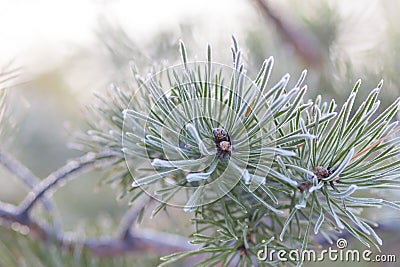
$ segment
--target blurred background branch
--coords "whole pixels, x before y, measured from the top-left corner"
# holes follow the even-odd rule
[[[305,65],[310,66],[316,69],[322,67],[324,59],[322,50],[321,45],[318,40],[307,28],[303,27],[299,24],[294,25],[291,21],[285,20],[286,16],[278,13],[277,11],[270,7],[270,6],[266,0],[254,0],[257,8],[265,19],[267,23],[272,23],[276,29],[283,41],[294,48],[298,57],[304,61]]]
[[[137,210],[129,209],[121,221],[121,233],[114,238],[105,239],[73,240],[68,239],[65,234],[58,229],[55,229],[51,226],[40,223],[33,217],[29,213],[35,205],[41,200],[47,200],[43,203],[51,203],[46,196],[49,190],[54,190],[54,188],[62,180],[77,174],[79,172],[87,171],[98,166],[114,160],[113,156],[109,154],[93,155],[86,155],[68,163],[50,175],[39,183],[34,183],[38,180],[27,168],[15,160],[0,152],[0,163],[4,166],[12,173],[26,181],[33,189],[28,195],[23,203],[18,207],[4,203],[0,203],[0,217],[5,223],[11,227],[17,228],[24,232],[29,233],[32,237],[41,239],[47,241],[57,242],[60,246],[72,251],[79,247],[89,251],[99,256],[113,256],[131,253],[139,253],[143,251],[151,251],[162,254],[193,249],[188,243],[188,239],[175,235],[153,232],[150,234],[135,234],[131,229],[132,225],[139,215]],[[54,212],[54,207],[51,206],[50,212]]]

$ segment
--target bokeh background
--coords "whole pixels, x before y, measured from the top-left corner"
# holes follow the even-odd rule
[[[275,62],[271,82],[277,81],[286,73],[291,73],[293,85],[303,69],[307,69],[308,98],[313,98],[320,93],[326,101],[335,98],[341,105],[357,80],[363,79],[358,103],[383,79],[384,85],[381,97],[383,108],[400,95],[400,2],[395,0],[353,0],[265,1],[263,6],[259,0],[146,1],[112,0],[61,1],[43,0],[0,0],[0,70],[5,71],[17,69],[18,77],[7,83],[10,118],[15,125],[0,140],[1,148],[22,162],[41,178],[80,153],[68,147],[74,131],[84,128],[83,107],[94,101],[93,92],[106,90],[111,83],[128,84],[133,81],[130,71],[130,63],[134,62],[144,74],[152,67],[164,61],[174,64],[179,62],[179,39],[184,41],[191,59],[205,59],[207,43],[212,44],[214,61],[230,65],[231,34],[235,35],[243,52],[249,75],[254,78],[265,57],[274,56]],[[54,194],[63,224],[63,228],[80,236],[111,235],[128,206],[125,199],[117,200],[118,189],[102,184],[102,172],[83,175],[68,183]],[[400,262],[400,214],[382,209],[369,215],[383,223],[381,232],[384,242],[382,254],[396,254]],[[8,250],[21,266],[34,266],[38,263],[24,265],[24,258],[36,257],[30,242],[0,226],[0,250]],[[146,227],[173,233],[189,233],[190,224],[185,214],[176,211],[177,215],[163,214],[153,219],[145,219]],[[0,168],[0,201],[18,204],[28,192],[25,186],[9,173]],[[144,265],[152,266],[157,263],[156,255],[136,256],[142,260],[150,258]],[[132,258],[125,257],[126,266],[143,266],[133,264]],[[371,263],[367,266],[399,266],[395,264]],[[349,240],[351,246],[363,248],[357,241]],[[106,259],[89,259],[100,265]],[[367,265],[364,263],[353,263],[348,266]]]

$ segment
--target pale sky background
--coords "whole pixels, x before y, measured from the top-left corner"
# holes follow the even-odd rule
[[[124,30],[137,46],[135,49],[144,53],[153,46],[154,34],[161,32],[173,32],[177,49],[178,47],[182,23],[191,25],[192,37],[189,57],[197,56],[202,57],[208,43],[213,45],[213,59],[224,64],[224,57],[217,58],[221,54],[230,58],[231,35],[235,34],[241,46],[245,45],[246,33],[253,28],[265,27],[267,23],[257,11],[251,0],[167,0],[114,0],[0,0],[0,72],[12,61],[12,67],[24,67],[20,80],[29,81],[56,70],[63,73],[62,79],[69,91],[78,92],[83,96],[92,97],[92,92],[108,85],[119,70],[113,70],[112,66],[108,66],[105,60],[109,55],[99,43],[98,33],[102,30],[102,22],[106,22],[106,26],[116,26]],[[395,12],[395,8],[383,9],[378,0],[328,0],[330,4],[337,7],[342,17],[349,21],[346,30],[342,31],[337,44],[354,63],[365,64],[365,56],[359,56],[358,51],[379,47],[379,43],[388,25],[384,15],[388,11]],[[306,10],[308,15],[313,13],[312,3],[309,11],[303,1],[289,0],[269,0],[271,7],[277,10],[277,14],[290,17],[287,21],[296,24]],[[266,57],[275,55],[265,50]],[[387,4],[394,3],[397,0],[387,0]],[[375,50],[373,58],[381,52]]]
[[[226,39],[230,39],[230,34],[240,31],[241,26],[247,26],[249,13],[256,15],[254,7],[246,0],[218,0],[188,1],[180,0],[158,1],[152,0],[146,1],[112,0],[72,0],[68,1],[50,0],[0,0],[0,67],[12,60],[24,65],[34,62],[41,62],[43,66],[35,65],[39,69],[62,59],[69,54],[69,45],[90,45],[94,39],[94,31],[98,30],[99,19],[104,18],[119,24],[137,39],[147,39],[156,31],[163,29],[171,29],[178,28],[180,21],[192,21],[196,24],[201,24],[205,27],[200,40],[206,40],[211,43],[214,38],[220,37],[222,29],[226,34]],[[365,32],[372,38],[369,42],[362,42],[366,46],[371,45],[379,32],[383,31],[385,26],[382,19],[381,10],[377,9],[376,0],[360,0],[352,1],[338,0],[330,2],[340,5],[341,10],[345,16],[353,15],[357,21],[362,21],[364,27],[356,29],[359,34]],[[270,1],[272,6],[276,6],[289,14],[296,11],[291,9],[287,1]]]
[[[238,19],[246,13],[251,12],[251,8],[246,1],[241,0],[203,1],[183,1],[179,0],[165,1],[139,1],[119,0],[115,1],[101,0],[87,0],[81,1],[77,0],[65,1],[43,0],[34,1],[24,0],[0,0],[0,34],[1,38],[0,51],[0,64],[13,59],[25,64],[37,60],[45,63],[57,61],[68,55],[69,45],[90,45],[94,40],[94,33],[98,28],[99,18],[105,18],[112,22],[116,22],[120,25],[137,39],[147,39],[157,30],[178,28],[180,20],[199,21],[209,20],[209,25],[218,22],[218,27],[224,27],[231,33],[237,25],[233,20]],[[227,38],[231,38],[228,32]]]

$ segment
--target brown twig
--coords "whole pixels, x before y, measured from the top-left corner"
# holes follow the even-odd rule
[[[0,165],[4,166],[4,167],[19,179],[31,189],[35,187],[40,181],[30,170],[20,163],[17,160],[10,156],[5,154],[4,152],[0,150]],[[44,205],[47,210],[53,210],[54,206],[50,199],[44,196],[42,200]]]
[[[399,125],[389,133],[383,137],[379,139],[352,157],[350,161],[352,161],[356,159],[366,153],[379,144],[394,134],[400,130],[400,125]]]
[[[40,179],[33,174],[30,170],[20,163],[17,160],[10,156],[5,154],[4,152],[0,150],[0,165],[2,165],[9,171],[24,183],[31,189],[38,185],[40,183]],[[44,196],[40,199],[45,209],[51,213],[52,217],[53,225],[54,229],[57,233],[61,234],[62,230],[61,227],[61,220],[54,203],[50,198]]]
[[[72,252],[77,248],[81,248],[90,252],[98,256],[114,256],[132,253],[138,253],[146,251],[150,251],[160,253],[171,253],[184,250],[183,251],[196,248],[196,246],[190,245],[187,239],[179,236],[163,233],[148,231],[141,229],[141,233],[133,233],[123,237],[119,235],[115,237],[107,239],[102,238],[87,240],[67,239],[64,234],[58,235],[47,225],[39,223],[34,219],[30,217],[22,216],[18,213],[18,209],[14,206],[9,205],[5,203],[0,203],[0,219],[7,224],[15,227],[15,223],[28,228],[30,236],[34,238],[46,241],[52,241]],[[130,215],[132,211],[127,213]]]
[[[132,237],[132,233],[131,228],[134,222],[138,217],[140,215],[141,209],[140,207],[140,209],[132,210],[126,213],[122,219],[120,224],[119,235],[121,239],[128,239]]]
[[[115,237],[106,239],[102,238],[86,240],[80,240],[67,238],[63,232],[57,232],[49,225],[39,222],[29,214],[33,206],[44,198],[46,193],[50,190],[55,188],[61,181],[72,176],[95,167],[106,162],[111,162],[117,158],[111,152],[96,154],[91,153],[81,157],[74,161],[70,162],[53,173],[40,183],[35,186],[33,190],[25,199],[19,207],[6,203],[0,202],[0,221],[4,224],[14,228],[23,227],[27,228],[31,237],[47,241],[52,241],[56,243],[70,251],[74,251],[75,248],[81,248],[99,256],[113,256],[131,253],[137,253],[148,251],[163,253],[170,253],[194,249],[197,247],[189,244],[187,239],[179,236],[163,233],[148,231],[141,229],[140,233],[131,231],[131,227],[139,213],[135,210],[128,210],[121,222],[120,229],[120,233]],[[0,152],[0,163],[21,179],[33,185],[33,181],[37,179],[28,169],[14,159]]]
[[[20,206],[20,210],[21,214],[28,214],[37,201],[41,199],[45,193],[59,185],[61,181],[80,173],[104,164],[104,163],[116,160],[116,158],[113,154],[109,152],[99,154],[89,153],[75,160],[71,161],[64,166],[57,170],[51,174],[31,191],[23,201]]]

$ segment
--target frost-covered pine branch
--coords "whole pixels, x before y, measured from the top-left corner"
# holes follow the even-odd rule
[[[80,135],[81,149],[101,151],[105,147],[121,151],[121,162],[126,160],[128,168],[120,164],[110,177],[121,184],[123,193],[129,192],[133,203],[145,192],[160,202],[153,212],[153,216],[170,205],[180,207],[183,211],[192,212],[195,229],[192,235],[192,243],[202,245],[201,249],[164,256],[165,264],[187,257],[204,253],[209,256],[201,263],[206,266],[218,263],[227,265],[231,263],[249,265],[257,261],[257,251],[265,245],[279,249],[304,249],[317,246],[315,237],[322,236],[329,242],[336,239],[336,233],[346,231],[368,247],[372,245],[379,249],[382,242],[373,229],[377,226],[361,213],[363,209],[385,206],[400,210],[398,202],[383,197],[385,190],[398,188],[400,169],[398,123],[396,117],[399,107],[399,98],[383,111],[378,113],[379,104],[378,95],[382,86],[381,82],[357,108],[353,107],[360,85],[358,80],[347,101],[338,109],[334,100],[325,103],[320,96],[313,100],[306,99],[305,70],[292,88],[288,88],[290,75],[286,73],[277,84],[270,85],[269,80],[273,65],[273,58],[266,59],[254,79],[248,77],[237,42],[234,38],[232,47],[233,63],[231,67],[213,62],[210,45],[205,62],[190,61],[185,46],[181,43],[182,64],[151,72],[144,78],[132,67],[137,83],[134,89],[113,88],[107,97],[100,97],[100,104],[96,110],[99,118],[87,135]],[[370,192],[368,198],[363,192]]]
[[[232,56],[232,67],[212,61],[211,45],[207,49],[205,61],[191,61],[184,44],[180,44],[182,64],[154,69],[144,78],[133,65],[131,69],[137,84],[125,88],[114,86],[104,96],[98,95],[96,104],[88,108],[87,131],[77,133],[73,147],[85,152],[85,156],[69,163],[54,172],[41,182],[21,164],[6,155],[0,154],[0,163],[27,183],[32,190],[19,207],[0,202],[0,217],[9,224],[16,222],[49,239],[54,233],[37,222],[31,214],[32,208],[41,202],[53,209],[46,193],[57,188],[61,180],[74,177],[80,171],[89,171],[95,167],[103,172],[107,182],[120,185],[120,197],[130,197],[132,204],[147,203],[144,207],[126,216],[121,225],[118,237],[104,242],[86,240],[80,244],[96,254],[139,252],[153,246],[160,252],[163,245],[170,252],[182,248],[183,251],[163,257],[164,265],[186,258],[194,258],[199,266],[228,265],[251,266],[257,264],[257,253],[265,246],[286,250],[316,248],[321,237],[332,243],[340,232],[347,232],[368,247],[374,246],[379,250],[383,240],[375,233],[376,224],[361,211],[365,209],[387,206],[399,211],[399,203],[384,196],[387,189],[398,189],[400,170],[398,122],[396,118],[399,107],[399,98],[381,112],[378,96],[383,84],[379,84],[358,107],[354,108],[360,81],[356,83],[345,103],[339,109],[334,100],[325,103],[320,95],[314,101],[306,98],[305,71],[289,86],[290,75],[286,74],[274,85],[269,80],[274,62],[272,57],[265,60],[257,74],[247,73],[237,41],[233,37]],[[130,226],[135,219],[152,207],[152,217],[172,206],[192,215],[193,232],[190,236],[193,248],[180,242],[173,243],[167,235],[161,240],[132,233]],[[70,242],[60,233],[55,235],[57,243]],[[267,263],[278,264],[282,262],[274,261]],[[290,263],[301,265],[301,261]]]

